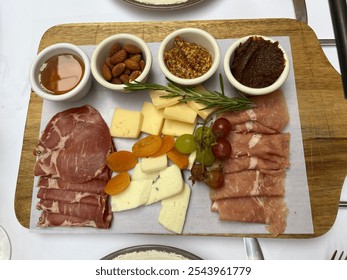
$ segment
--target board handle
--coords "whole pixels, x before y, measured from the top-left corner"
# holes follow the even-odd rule
[[[344,88],[344,95],[347,100],[347,7],[346,0],[329,0],[329,4],[332,21],[336,42],[337,50],[339,61],[341,72],[343,88]]]

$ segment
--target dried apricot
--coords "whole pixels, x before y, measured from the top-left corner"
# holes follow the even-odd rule
[[[189,159],[188,155],[180,153],[175,147],[168,152],[167,153],[168,158],[181,169],[183,169],[187,168],[189,163]]]
[[[134,168],[138,161],[137,157],[131,152],[127,151],[116,151],[118,152],[111,153],[106,159],[106,163],[109,168],[113,171],[116,172],[124,172]]]
[[[133,154],[137,157],[146,157],[150,156],[155,153],[159,150],[162,144],[162,140],[160,136],[156,135],[149,135],[139,140],[133,145],[132,150]]]
[[[130,182],[130,176],[127,172],[124,172],[120,173],[110,179],[105,187],[104,192],[110,195],[114,195],[118,194],[123,191],[129,186]]]
[[[165,135],[163,136],[162,137],[162,144],[159,150],[155,153],[151,155],[151,157],[155,157],[160,156],[165,154],[172,149],[175,145],[175,138],[173,136]]]

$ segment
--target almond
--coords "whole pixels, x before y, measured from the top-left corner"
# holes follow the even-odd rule
[[[102,67],[102,75],[106,81],[110,81],[112,78],[112,74],[111,70],[105,62]]]
[[[127,58],[128,54],[127,53],[124,49],[121,49],[121,50],[111,56],[110,61],[112,64],[116,65],[121,62],[124,62]]]
[[[142,58],[142,61],[141,59],[139,63],[141,71],[145,70],[144,69],[146,64],[144,60]]]
[[[134,70],[136,71],[132,71],[131,75],[130,73],[129,80],[130,82],[133,81],[140,76],[142,72],[138,70]]]
[[[116,53],[122,49],[121,45],[118,43],[114,43],[111,47],[109,51],[109,56],[111,56]]]
[[[130,59],[126,59],[124,62],[124,63],[128,69],[133,70],[139,70],[140,68],[140,67],[139,63],[135,61]]]
[[[140,62],[140,61],[142,58],[140,54],[133,54],[135,55],[131,55],[130,58],[130,59],[135,61],[136,62]]]
[[[121,74],[123,75],[119,75],[121,76],[119,77],[123,83],[129,83],[129,81],[130,79],[128,75],[124,74]]]
[[[130,44],[127,44],[123,46],[123,48],[126,52],[130,54],[135,54],[140,53],[143,51],[140,48],[134,45]]]
[[[122,74],[126,67],[125,63],[121,63],[123,62],[119,63],[113,67],[112,72],[112,76],[115,77],[116,77]]]
[[[110,57],[108,57],[105,62],[106,62],[106,63],[110,69],[114,69],[113,68],[115,65],[112,64],[110,60]]]
[[[113,84],[123,84],[122,79],[121,81],[120,77],[114,77],[109,81]]]

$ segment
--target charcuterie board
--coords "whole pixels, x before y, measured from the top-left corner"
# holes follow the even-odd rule
[[[182,22],[149,22],[127,23],[105,23],[71,24],[55,26],[48,30],[42,38],[39,50],[57,42],[69,42],[78,45],[95,45],[106,37],[115,33],[123,32],[136,34],[148,42],[159,42],[169,33],[176,29],[188,26],[203,28],[209,32],[218,39],[235,38],[251,34],[260,34],[268,36],[286,36],[290,38],[294,71],[306,165],[307,176],[310,194],[314,234],[284,234],[283,237],[307,238],[322,235],[330,229],[334,222],[336,216],[341,188],[346,175],[347,151],[346,131],[344,129],[346,123],[347,105],[343,98],[340,76],[327,61],[314,33],[307,25],[288,19],[267,19],[264,20],[196,21]],[[32,153],[36,145],[40,130],[42,107],[42,100],[32,92],[29,107],[15,199],[15,209],[18,220],[25,227],[29,227],[33,182],[34,178],[32,174],[35,158]]]

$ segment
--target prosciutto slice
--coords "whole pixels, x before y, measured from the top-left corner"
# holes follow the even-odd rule
[[[249,121],[255,121],[264,127],[266,127],[279,132],[283,130],[287,124],[289,120],[289,115],[288,110],[283,93],[281,89],[280,89],[270,94],[248,98],[257,106],[254,108],[249,110],[241,111],[236,111],[224,113],[221,117],[227,118],[232,125],[243,124]]]
[[[231,221],[253,223],[259,223],[266,224],[269,231],[273,236],[277,236],[285,230],[286,226],[286,220],[288,213],[288,209],[283,197],[242,197],[240,198],[234,198],[217,200],[213,202],[211,210],[219,212],[219,218],[223,221]]]
[[[102,118],[98,111],[89,106],[77,107],[56,114],[48,123],[40,138],[36,149],[34,153],[37,157],[37,161],[34,170],[34,175],[39,176],[45,176],[50,175],[54,177],[58,177],[65,181],[77,183],[85,182],[102,174],[105,168],[105,159],[112,149],[112,143],[108,126]]]
[[[60,178],[40,177],[38,184],[38,188],[39,187],[43,189],[61,189],[69,191],[84,192],[98,194],[104,194],[104,189],[107,183],[105,180],[93,179],[83,183],[72,183],[64,181]]]
[[[285,177],[286,173],[284,171],[280,172],[281,171],[270,173],[263,173],[258,170],[248,170],[224,175],[224,185],[220,188],[211,190],[210,196],[213,201],[215,200],[229,198],[237,197],[260,196],[283,196],[285,192]]]

